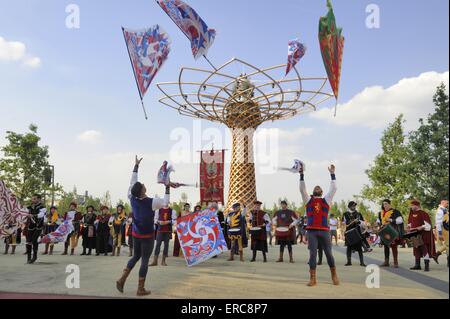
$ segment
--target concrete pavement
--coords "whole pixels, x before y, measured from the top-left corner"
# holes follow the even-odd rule
[[[233,262],[226,261],[228,255],[224,255],[188,269],[183,258],[167,258],[168,267],[150,267],[146,287],[152,291],[150,298],[212,298],[227,299],[254,298],[258,299],[273,298],[279,299],[316,298],[380,299],[391,298],[449,298],[448,288],[449,278],[445,257],[440,257],[441,265],[431,263],[431,272],[415,271],[408,270],[414,260],[410,249],[399,249],[400,268],[380,269],[380,288],[366,288],[366,279],[369,274],[364,267],[359,266],[359,261],[355,259],[352,267],[346,267],[345,247],[341,244],[333,249],[341,282],[340,286],[331,285],[330,272],[324,255],[324,265],[318,267],[318,287],[306,287],[309,277],[307,261],[308,257],[307,247],[303,244],[294,246],[294,264],[274,262],[278,257],[278,246],[269,246],[269,263],[262,263],[262,257],[259,253],[257,262],[250,263],[251,250],[246,249],[244,254],[246,261],[242,264],[238,259]],[[15,255],[0,255],[0,298],[12,298],[20,296],[12,293],[35,293],[49,296],[53,294],[69,297],[74,296],[117,298],[134,298],[137,286],[137,269],[134,269],[127,282],[124,294],[120,294],[115,287],[115,281],[120,275],[128,259],[128,250],[123,248],[121,257],[103,256],[80,256],[81,248],[77,249],[75,256],[61,256],[64,245],[60,244],[55,247],[54,256],[42,256],[43,246],[40,246],[40,253],[37,263],[27,266],[23,245],[18,247]],[[66,272],[67,265],[79,265],[80,273],[80,288],[67,288],[66,281],[70,273]],[[383,259],[383,250],[377,247],[372,253],[366,254],[366,264],[380,264]],[[0,247],[2,253],[3,243]]]

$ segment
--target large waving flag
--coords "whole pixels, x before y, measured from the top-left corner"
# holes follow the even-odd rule
[[[206,56],[209,49],[213,43],[217,32],[213,29],[209,29],[206,23],[200,17],[195,10],[181,0],[157,0],[157,2],[160,6],[184,33],[191,42],[191,47],[194,58],[197,59],[202,56]]]
[[[177,219],[177,233],[183,253],[188,266],[190,267],[201,263],[219,254],[228,250],[227,246],[217,215],[217,209],[205,209],[203,211],[184,216]]]
[[[141,102],[153,79],[156,75],[168,57],[170,50],[170,39],[168,35],[159,25],[156,25],[147,29],[137,30],[122,29],[130,58],[136,81],[141,100]]]
[[[72,223],[72,220],[65,220],[55,231],[46,235],[41,239],[40,243],[48,244],[49,243],[55,243],[64,242],[66,241],[68,236],[74,231],[74,227]]]
[[[339,94],[339,88],[341,73],[341,69],[344,45],[345,40],[342,34],[342,28],[337,28],[336,21],[331,2],[327,0],[327,6],[329,10],[327,15],[320,18],[319,25],[319,38],[321,51],[323,60],[328,76],[330,84],[337,101]]]
[[[306,53],[306,47],[301,43],[300,43],[298,39],[295,39],[288,42],[288,61],[286,71],[286,77],[288,74],[292,69]]]
[[[11,190],[7,188],[4,182],[0,179],[0,238],[6,237],[16,233],[17,229],[25,224],[28,218],[28,211],[26,208],[22,207],[17,198],[12,192]]]

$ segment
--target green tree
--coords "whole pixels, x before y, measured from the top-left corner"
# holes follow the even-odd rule
[[[449,98],[447,94],[445,85],[441,84],[433,98],[433,101],[436,107],[434,113],[430,114],[426,120],[420,119],[420,127],[415,131],[410,134],[410,145],[412,154],[413,168],[413,179],[410,186],[413,191],[415,197],[421,200],[424,207],[430,209],[434,208],[443,199],[448,199],[449,195],[449,124]]]
[[[25,134],[21,134],[10,131],[6,132],[7,145],[1,148],[4,155],[0,160],[0,177],[17,196],[21,202],[25,202],[29,200],[34,193],[44,194],[52,189],[49,180],[48,146],[44,146],[38,145],[41,139],[37,133],[37,126],[32,124],[29,127],[29,132]],[[63,190],[61,186],[56,183],[54,191],[58,191]]]
[[[409,146],[406,142],[406,138],[403,127],[403,115],[400,115],[383,133],[381,140],[382,153],[375,158],[374,162],[366,172],[370,181],[370,185],[364,185],[362,192],[362,197],[380,205],[384,198],[390,198],[393,205],[403,213],[408,212],[407,201],[411,196],[411,191],[409,186],[413,177],[412,175],[411,152]]]

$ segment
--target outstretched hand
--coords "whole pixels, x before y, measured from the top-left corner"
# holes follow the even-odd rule
[[[138,157],[136,154],[135,161],[135,165],[139,166],[141,162],[143,159],[143,158],[138,159]]]
[[[330,173],[331,174],[335,174],[335,165],[333,164],[332,163],[330,167],[328,167],[328,169]]]
[[[304,174],[304,169],[303,164],[300,164],[299,171],[300,174]]]

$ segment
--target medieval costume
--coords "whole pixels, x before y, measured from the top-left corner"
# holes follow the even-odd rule
[[[409,269],[414,270],[421,270],[421,258],[424,258],[425,270],[427,273],[429,270],[430,257],[435,257],[436,253],[435,248],[434,236],[432,230],[432,223],[429,214],[420,209],[420,203],[416,200],[412,200],[410,212],[408,219],[408,228],[409,232],[413,232],[417,231],[417,236],[412,237],[413,245],[413,252],[415,259],[415,266]]]
[[[35,262],[37,259],[38,245],[38,241],[43,229],[44,225],[44,218],[47,211],[43,204],[41,202],[39,196],[37,202],[28,207],[28,209],[30,216],[27,222],[26,227],[26,243],[27,263],[31,264]],[[33,251],[33,257],[30,256]]]
[[[16,246],[21,243],[21,238],[22,232],[21,228],[19,228],[10,235],[5,237],[4,241],[5,245],[5,250],[4,255],[7,255],[9,252],[9,247],[11,247],[11,255],[13,255],[15,254]]]
[[[111,216],[109,221],[110,233],[111,237],[113,241],[112,246],[112,256],[116,256],[116,249],[117,251],[117,256],[120,256],[120,251],[122,244],[122,240],[125,236],[124,231],[124,227],[126,220],[126,216],[125,211],[123,205],[118,205],[116,213]]]
[[[70,255],[74,255],[75,248],[76,248],[78,244],[78,240],[81,232],[81,221],[83,217],[81,213],[77,211],[76,212],[77,204],[73,202],[70,205],[70,211],[65,213],[64,216],[64,220],[71,220],[73,225],[74,230],[69,234],[65,243],[64,252],[62,255],[67,255],[68,253],[68,248],[70,244],[71,251]]]
[[[251,249],[253,253],[252,257],[251,262],[255,262],[256,258],[257,251],[261,251],[263,255],[263,261],[267,263],[267,258],[266,254],[268,251],[267,238],[266,225],[270,225],[270,219],[269,215],[265,212],[259,209],[262,203],[259,201],[257,201],[253,204],[257,205],[257,209],[251,211],[249,221],[252,227],[250,230],[251,236]]]
[[[394,267],[398,269],[398,246],[402,241],[404,230],[404,225],[403,218],[400,212],[390,206],[391,201],[387,199],[383,201],[383,206],[381,211],[378,215],[377,223],[382,227],[387,225],[391,225],[398,233],[398,237],[393,240],[390,246],[383,244],[384,250],[385,262],[380,266],[385,267],[389,267],[390,251],[391,247],[394,261]]]
[[[173,256],[176,257],[180,257],[180,254],[182,254],[182,252],[177,232],[175,230],[175,237],[173,251]],[[187,202],[184,206],[184,210],[176,217],[178,218],[183,217],[188,215],[191,214],[190,210],[190,206]]]
[[[279,258],[276,262],[283,262],[284,252],[285,247],[287,246],[289,255],[289,259],[290,263],[294,263],[293,256],[292,245],[296,245],[296,225],[298,221],[298,216],[294,211],[287,209],[287,204],[284,200],[280,203],[286,207],[286,208],[276,212],[272,220],[272,224],[276,226],[275,231],[275,235],[276,239],[275,244],[280,245]]]
[[[234,254],[238,253],[240,257],[240,261],[244,263],[243,253],[243,249],[247,247],[248,244],[246,226],[246,221],[245,217],[246,213],[246,209],[241,211],[239,202],[232,205],[233,211],[230,212],[227,217],[228,232],[228,236],[231,244],[230,257],[228,261],[234,261]]]
[[[109,246],[109,240],[110,234],[109,221],[111,216],[109,213],[109,209],[105,206],[101,206],[101,215],[97,216],[96,225],[97,225],[96,230],[96,255],[104,254],[104,256],[107,256],[109,251],[110,251]]]
[[[446,252],[447,256],[447,268],[449,265],[449,217],[448,210],[446,206],[448,206],[448,201],[442,201],[442,202],[437,211],[435,219],[436,221],[436,228],[438,240],[437,239],[438,249],[436,256],[437,259],[442,253]]]
[[[227,245],[228,250],[229,249],[231,248],[230,241],[227,234],[227,225],[225,217],[223,212],[221,211],[217,211],[217,215],[222,231],[224,237]]]
[[[58,226],[57,222],[59,221],[59,217],[56,206],[52,206],[49,212],[44,219],[44,225],[45,223],[44,231],[44,235],[48,235],[56,230]],[[48,254],[51,255],[53,254],[54,243],[46,243],[45,246],[45,250],[44,255]]]
[[[170,187],[168,184],[166,187],[164,199],[158,198],[151,198],[146,196],[144,185],[138,182],[138,169],[140,161],[136,157],[136,163],[133,171],[128,195],[133,213],[133,229],[132,227],[134,252],[126,267],[123,271],[122,276],[116,282],[116,288],[123,294],[125,281],[139,260],[141,260],[137,293],[137,296],[144,296],[152,294],[145,289],[145,281],[147,276],[149,259],[153,251],[154,243],[154,219],[155,211],[168,206],[170,199]]]
[[[331,203],[337,189],[336,184],[336,177],[334,171],[334,165],[329,168],[331,179],[330,188],[328,194],[322,198],[323,192],[319,186],[314,187],[313,195],[309,196],[306,190],[306,185],[304,179],[303,168],[300,172],[300,192],[304,203],[306,207],[306,212],[308,247],[310,255],[309,261],[310,275],[309,287],[317,285],[316,277],[317,255],[319,242],[327,259],[327,262],[330,268],[332,280],[334,285],[339,285],[339,281],[336,270],[335,261],[332,252],[332,246],[328,223],[328,216]]]
[[[300,239],[300,243],[304,243],[304,238],[306,238],[306,231],[305,227],[306,227],[305,221],[305,217],[304,216],[300,217],[298,222],[297,229],[297,242],[299,237]]]
[[[82,241],[83,251],[81,255],[91,255],[93,250],[96,246],[96,239],[95,222],[98,216],[94,212],[95,210],[93,206],[87,206],[87,213],[83,216],[82,223],[83,228],[82,235]],[[88,250],[88,253],[85,251]]]
[[[150,266],[157,266],[160,252],[161,244],[164,243],[164,247],[161,265],[167,266],[165,261],[168,256],[169,242],[172,238],[172,233],[173,229],[176,225],[177,215],[176,211],[168,207],[163,207],[155,212],[155,224],[158,228],[158,232],[156,236],[156,243],[154,255],[154,259]]]
[[[127,223],[126,221],[127,226],[127,230],[126,231],[128,239],[129,255],[129,257],[132,257],[133,247],[133,242],[132,229],[133,221],[132,212],[130,212],[128,216]]]
[[[349,211],[344,212],[344,224],[346,225],[345,240],[345,244],[347,247],[346,256],[347,254],[347,264],[344,266],[351,266],[352,264],[351,257],[352,259],[352,252],[356,251],[358,253],[360,261],[360,265],[365,267],[365,266],[362,248],[362,244],[363,236],[361,232],[360,225],[362,223],[364,223],[364,219],[361,213],[356,210],[357,202],[351,201],[348,205]]]

